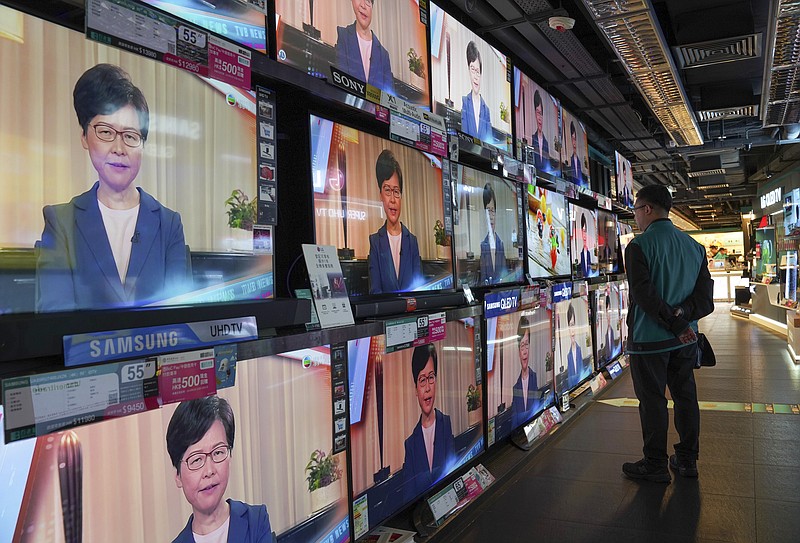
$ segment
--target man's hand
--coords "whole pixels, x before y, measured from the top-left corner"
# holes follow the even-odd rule
[[[697,336],[694,331],[691,327],[689,327],[678,335],[678,339],[680,340],[682,344],[689,344],[697,341]]]

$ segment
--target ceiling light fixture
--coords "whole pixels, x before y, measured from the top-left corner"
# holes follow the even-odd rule
[[[650,0],[611,1],[607,0],[583,0],[599,28],[604,34],[650,108],[677,146],[695,146],[704,144],[702,133],[698,125],[679,77],[677,69],[651,4]]]
[[[701,190],[707,190],[723,188],[728,188],[730,184],[726,183],[720,183],[722,184],[704,185],[698,186],[697,188]]]
[[[717,168],[719,169],[714,169],[698,171],[691,171],[687,173],[688,177],[693,178],[716,175],[722,175],[726,173],[726,169],[722,168]]]
[[[763,127],[772,127],[800,122],[800,65],[798,61],[800,54],[800,0],[773,0],[770,4],[770,13],[767,25],[768,31],[765,50],[772,53],[766,56],[763,75],[761,111]]]

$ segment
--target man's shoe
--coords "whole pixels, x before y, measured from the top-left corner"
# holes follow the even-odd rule
[[[698,472],[697,465],[695,460],[681,460],[674,454],[669,457],[669,464],[670,468],[681,476],[694,478],[698,477]]]
[[[671,477],[666,467],[655,467],[648,463],[645,458],[637,462],[628,462],[623,464],[622,469],[623,473],[630,478],[644,480],[661,483],[671,483]]]

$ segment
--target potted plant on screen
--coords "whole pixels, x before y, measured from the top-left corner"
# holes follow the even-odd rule
[[[315,512],[338,500],[341,496],[340,483],[342,472],[338,459],[318,449],[311,453],[310,459],[305,468],[307,475],[308,488],[311,499],[311,511]]]
[[[240,189],[235,189],[224,203],[228,208],[227,212],[228,216],[228,224],[230,228],[231,238],[230,249],[234,251],[253,251],[253,226],[255,222],[257,213],[256,209],[257,203],[256,199],[250,200],[248,196]]]
[[[449,260],[450,256],[450,249],[451,241],[450,236],[446,235],[443,223],[437,219],[434,226],[434,232],[435,242],[437,249],[437,259],[442,260]]]
[[[480,423],[481,419],[481,414],[480,410],[481,406],[481,397],[480,388],[472,384],[470,384],[467,391],[466,397],[467,401],[468,423],[470,427],[474,426]]]
[[[425,65],[423,62],[423,58],[417,54],[414,48],[410,48],[407,54],[409,70],[412,74],[412,84],[417,88],[421,89],[425,88],[424,80],[425,76]]]

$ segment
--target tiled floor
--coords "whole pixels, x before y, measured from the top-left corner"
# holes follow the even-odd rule
[[[542,449],[525,460],[515,474],[500,481],[497,488],[442,529],[430,540],[436,543],[582,542],[732,542],[761,543],[800,542],[800,415],[701,410],[701,457],[697,464],[701,474],[697,480],[674,477],[670,485],[634,482],[621,475],[621,463],[641,458],[641,435],[637,408],[617,407],[594,401],[575,421]],[[714,314],[701,321],[701,330],[707,334],[717,354],[717,366],[696,371],[700,401],[800,403],[800,367],[790,362],[784,339],[755,325],[730,317],[728,305],[719,304]],[[635,398],[628,371],[602,398]],[[671,427],[670,443],[678,439]]]

